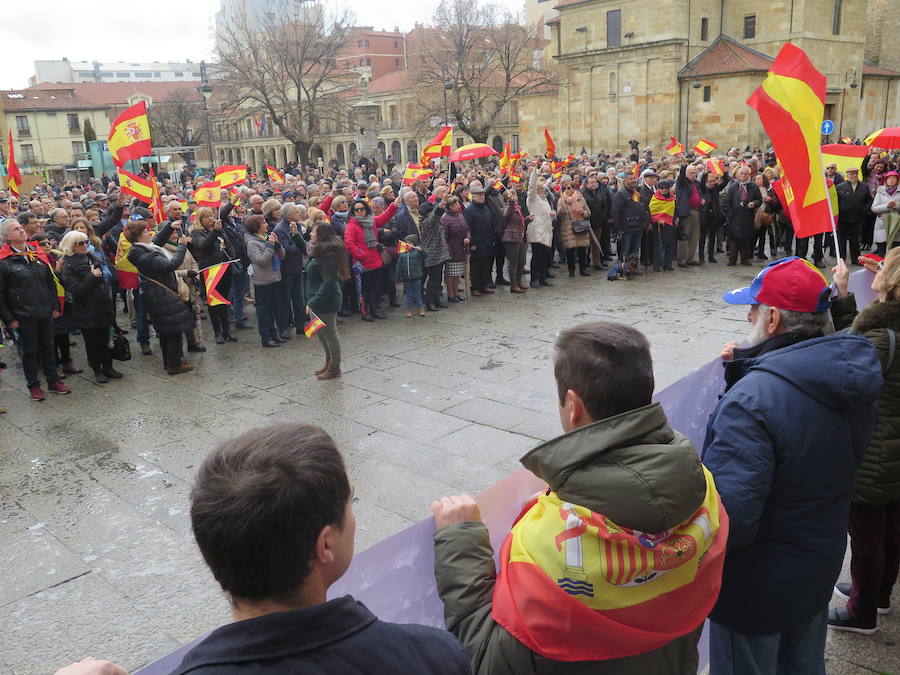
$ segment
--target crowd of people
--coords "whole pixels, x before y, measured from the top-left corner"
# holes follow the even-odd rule
[[[356,526],[351,487],[340,449],[322,428],[293,422],[252,430],[220,445],[202,462],[191,495],[191,528],[203,558],[231,602],[234,621],[213,631],[188,649],[174,673],[463,673],[517,675],[548,673],[695,675],[699,665],[698,642],[708,617],[710,675],[825,674],[826,628],[871,634],[888,611],[900,561],[900,359],[896,359],[896,331],[900,329],[900,247],[885,256],[868,255],[859,260],[874,273],[875,302],[858,311],[844,261],[832,267],[832,284],[811,263],[795,256],[774,260],[748,286],[724,292],[723,301],[749,307],[746,342],[724,344],[725,390],[710,417],[702,450],[670,427],[661,405],[653,402],[654,380],[649,341],[632,326],[591,322],[561,331],[554,347],[555,392],[563,434],[530,450],[520,461],[548,486],[525,504],[496,557],[476,501],[467,495],[448,496],[433,503],[436,589],[444,606],[445,629],[381,621],[351,596],[327,599],[327,590],[347,571],[353,555]],[[58,670],[57,675],[122,675],[121,666],[90,658]],[[850,530],[852,581],[838,583]],[[848,597],[847,605],[828,610],[833,594]]]
[[[630,153],[586,155],[561,161],[533,157],[504,175],[494,163],[441,171],[410,183],[363,157],[348,169],[285,166],[283,182],[249,172],[247,182],[221,191],[221,202],[198,206],[194,188],[209,178],[187,170],[160,173],[161,217],[154,218],[148,204],[130,196],[106,175],[83,184],[41,185],[22,198],[0,191],[0,321],[19,351],[30,398],[45,400],[41,371],[49,393],[68,394],[65,376],[84,372],[71,355],[71,335],[83,335],[86,360],[98,384],[122,377],[111,362],[127,345],[131,328],[142,355],[152,355],[151,330],[158,336],[164,369],[172,376],[192,370],[183,353],[207,350],[201,321],[208,320],[216,344],[233,343],[250,328],[244,306],[252,301],[261,346],[275,349],[303,331],[315,316],[326,361],[315,377],[324,380],[341,377],[338,324],[355,313],[368,322],[387,319],[387,307],[400,307],[398,285],[401,281],[408,319],[507,288],[512,295],[549,286],[560,272],[587,277],[599,270],[610,280],[716,263],[725,251],[728,265],[751,265],[782,255],[812,256],[813,264],[824,268],[826,252],[856,265],[859,254],[874,247],[880,255],[900,240],[897,159],[874,151],[844,177],[830,164],[825,173],[836,183],[839,205],[838,242],[828,234],[795,240],[789,214],[770,185],[779,174],[773,154],[736,147],[714,161],[683,154],[657,159],[634,143]],[[200,272],[223,264],[211,301]],[[123,282],[123,260],[130,264],[137,282]],[[118,300],[131,321],[123,327],[116,321]]]

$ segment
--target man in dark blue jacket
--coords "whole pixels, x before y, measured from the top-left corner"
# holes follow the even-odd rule
[[[384,623],[350,595],[326,600],[327,589],[345,573],[353,556],[356,523],[352,508],[352,492],[341,455],[330,437],[319,427],[297,424],[286,424],[250,431],[218,447],[203,461],[191,497],[192,529],[204,559],[231,601],[234,621],[213,631],[186,654],[173,675],[258,675],[300,673],[311,675],[389,673],[462,675],[471,672],[465,650],[450,633],[421,625]]]
[[[831,333],[830,288],[822,274],[801,258],[784,258],[764,268],[750,286],[725,293],[725,302],[750,305],[749,317],[752,327],[747,348],[730,343],[724,348],[726,391],[710,418],[702,459],[713,475],[730,520],[730,531],[720,598],[710,616],[711,674],[797,673],[823,675],[827,609],[846,549],[849,506],[856,473],[874,429],[882,383],[881,366],[873,344],[861,336]]]

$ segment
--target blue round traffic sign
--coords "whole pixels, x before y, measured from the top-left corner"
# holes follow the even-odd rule
[[[821,131],[822,135],[829,135],[834,132],[835,126],[833,120],[824,120],[822,124]]]

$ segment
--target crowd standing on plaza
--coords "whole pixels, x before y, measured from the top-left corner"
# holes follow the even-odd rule
[[[797,240],[771,183],[778,176],[774,156],[760,151],[734,149],[722,157],[722,174],[709,172],[706,161],[682,155],[657,160],[633,147],[631,153],[574,158],[561,171],[542,158],[531,160],[518,182],[483,164],[407,184],[362,157],[350,170],[285,167],[285,181],[250,179],[210,209],[196,205],[191,172],[161,176],[165,220],[125,196],[112,182],[40,187],[30,201],[1,198],[0,317],[19,348],[30,396],[42,401],[41,371],[52,393],[69,393],[63,377],[80,371],[67,347],[78,331],[98,384],[120,376],[110,361],[133,328],[141,354],[152,356],[151,329],[158,335],[163,367],[171,376],[191,370],[183,351],[206,351],[200,317],[204,304],[217,349],[249,349],[251,298],[261,347],[276,348],[313,329],[325,352],[319,380],[341,377],[340,321],[384,321],[405,292],[405,321],[483,301],[505,287],[515,296],[602,270],[611,281],[719,263],[764,264],[751,285],[724,293],[726,302],[749,305],[747,341],[724,346],[725,386],[699,453],[652,400],[654,385],[649,343],[635,328],[607,322],[563,329],[555,346],[556,399],[564,434],[530,451],[521,462],[549,486],[524,507],[499,551],[499,569],[475,500],[462,494],[434,502],[436,580],[448,631],[382,622],[349,596],[326,601],[326,590],[348,569],[356,524],[347,474],[333,439],[315,426],[287,425],[249,432],[217,448],[201,466],[191,498],[192,529],[203,557],[231,601],[235,622],[213,632],[187,653],[177,673],[371,672],[460,673],[696,673],[702,623],[710,618],[710,673],[824,673],[825,627],[869,634],[888,610],[900,560],[900,371],[895,354],[900,318],[900,207],[893,199],[898,180],[891,158],[869,155],[861,172],[831,173],[840,203],[837,242],[823,235]],[[850,250],[850,264],[872,269],[877,301],[857,313],[844,255]],[[111,664],[88,660],[60,673],[124,672]],[[851,583],[837,583],[849,528],[852,550]],[[136,269],[137,287],[121,292],[122,258]],[[199,283],[205,269],[227,266],[214,285]],[[831,285],[822,274],[826,253],[836,257]],[[833,592],[849,597],[846,607],[827,610]],[[123,297],[131,324],[119,326],[117,307]],[[231,303],[209,303],[214,293]]]

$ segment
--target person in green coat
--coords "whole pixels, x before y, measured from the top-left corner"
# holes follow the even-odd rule
[[[729,523],[713,480],[687,438],[671,429],[660,404],[651,402],[654,384],[648,340],[633,327],[612,323],[589,323],[561,332],[556,344],[555,370],[560,417],[564,434],[533,449],[521,461],[530,471],[547,482],[548,488],[525,507],[501,547],[497,573],[488,532],[471,497],[453,495],[431,505],[435,520],[435,570],[438,593],[443,602],[446,626],[466,647],[475,675],[626,675],[695,675],[699,666],[697,647],[704,621],[719,595]]]
[[[849,272],[843,260],[832,270],[838,294],[832,308],[835,329],[842,329],[852,323],[851,331],[869,339],[876,348],[882,364],[884,381],[881,398],[878,404],[878,421],[868,449],[858,470],[849,518],[849,532],[851,543],[851,583],[840,582],[835,585],[835,594],[848,600],[846,606],[830,610],[828,624],[832,629],[867,634],[876,632],[878,615],[887,614],[891,608],[890,599],[900,566],[900,359],[896,355],[896,342],[900,327],[900,248],[891,249],[883,261],[864,255],[859,261],[876,274],[871,286],[878,298],[857,314],[855,297],[848,292]]]
[[[306,312],[312,317],[314,313],[324,325],[316,331],[325,352],[325,364],[315,372],[318,380],[326,380],[340,377],[341,347],[337,332],[337,313],[341,307],[342,299],[341,284],[350,277],[344,244],[329,224],[319,223],[311,232],[309,245],[307,251],[309,258],[306,268],[306,283],[305,294],[307,298]]]

